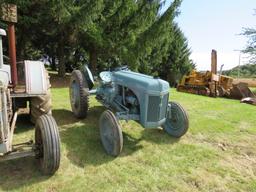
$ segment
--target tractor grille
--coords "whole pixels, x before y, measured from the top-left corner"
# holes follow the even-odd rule
[[[162,105],[160,109],[160,115],[159,120],[164,119],[166,116],[167,109],[169,98],[169,94],[168,94],[164,95],[164,96],[162,100]]]
[[[162,97],[162,100],[160,96],[149,96],[148,108],[147,119],[148,122],[156,122],[164,118],[165,118],[166,112],[168,101],[168,94],[167,94]]]

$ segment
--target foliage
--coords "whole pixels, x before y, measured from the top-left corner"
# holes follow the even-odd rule
[[[177,83],[182,77],[184,75],[191,71],[191,70],[196,67],[192,60],[188,59],[191,53],[190,49],[189,49],[187,40],[183,33],[180,29],[176,23],[174,23],[173,28],[174,40],[169,44],[169,48],[167,60],[162,62],[161,66],[160,75],[163,79],[167,79],[170,83],[171,85],[175,86]]]
[[[256,28],[245,28],[243,33],[242,34],[248,38],[248,43],[246,49],[242,52],[247,53],[251,55],[250,63],[255,64],[256,64]],[[255,9],[255,13],[256,15],[256,11]]]
[[[238,73],[240,78],[256,78],[256,64],[246,64],[248,65],[237,66],[230,70],[224,71],[223,72],[224,75],[226,75],[234,77],[238,77]]]
[[[86,62],[88,62],[94,74],[104,69],[116,67],[122,65],[128,65],[131,69],[157,76],[174,81],[165,74],[167,71],[171,74],[177,74],[182,75],[192,68],[192,63],[189,59],[190,51],[188,47],[186,39],[176,23],[174,23],[174,19],[178,14],[181,0],[173,0],[170,6],[164,13],[160,14],[161,8],[165,2],[161,0],[125,0],[81,0],[77,1],[69,0],[48,0],[28,1],[8,0],[4,2],[16,3],[18,7],[17,42],[17,51],[19,59],[39,59],[41,56],[48,60],[53,70],[58,69],[59,75],[64,76],[66,71],[70,71],[74,68],[78,68]]]

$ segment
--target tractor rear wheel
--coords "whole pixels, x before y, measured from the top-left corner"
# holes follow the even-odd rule
[[[60,144],[59,133],[57,125],[53,117],[49,115],[42,115],[37,119],[35,131],[35,137],[36,153],[36,157],[39,161],[41,171],[46,175],[52,175],[58,170],[60,162]]]
[[[102,143],[104,148],[107,153],[108,154],[115,157],[119,155],[121,153],[123,145],[123,137],[121,128],[115,116],[110,110],[107,110],[101,114],[99,125],[100,123],[100,134]]]
[[[162,126],[165,131],[170,135],[178,138],[184,135],[187,131],[189,127],[189,123],[188,116],[184,108],[178,103],[174,102],[170,102],[168,106],[168,112],[166,121]]]
[[[47,85],[47,91],[46,95],[44,95],[36,97],[32,97],[30,101],[30,116],[31,122],[35,124],[37,119],[42,115],[46,114],[48,115],[52,115],[52,104],[50,88],[50,84],[48,72],[45,69],[45,76],[47,80],[46,79]]]
[[[72,110],[74,114],[77,118],[84,118],[87,116],[87,112],[89,107],[89,89],[87,83],[84,78],[82,72],[78,70],[74,70],[72,73],[71,78],[69,90],[70,96],[70,101]]]

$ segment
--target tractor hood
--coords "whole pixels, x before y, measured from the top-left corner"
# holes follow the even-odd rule
[[[135,89],[140,90],[145,92],[149,92],[152,94],[158,94],[164,92],[164,93],[169,91],[169,83],[159,78],[154,78],[154,77],[138,73],[126,70],[120,70],[122,71],[113,72],[112,76],[112,80],[121,84],[128,87],[132,87]]]

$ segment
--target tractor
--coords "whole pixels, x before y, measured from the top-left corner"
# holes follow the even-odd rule
[[[104,71],[99,74],[99,84],[97,88],[93,89],[95,83],[94,82],[93,76],[86,64],[81,70],[75,70],[72,72],[70,84],[70,100],[73,113],[77,118],[86,118],[89,106],[89,97],[92,95],[96,95],[96,99],[104,106],[107,108],[101,115],[99,119],[100,138],[103,146],[107,154],[116,157],[121,153],[123,145],[123,136],[119,121],[122,120],[133,120],[137,122],[145,128],[156,128],[161,127],[170,135],[178,138],[182,136],[187,132],[189,125],[188,115],[181,105],[175,102],[169,102],[169,83],[157,77],[154,77],[131,71],[126,67],[120,67],[110,71]]]
[[[0,29],[0,161],[16,159],[31,156],[35,157],[43,174],[48,175],[52,175],[58,170],[60,161],[60,142],[58,128],[54,118],[51,116],[51,101],[49,77],[43,63],[39,61],[33,61],[27,60],[20,62],[16,62],[15,28],[14,23],[17,23],[17,8],[15,5],[5,4],[2,7],[2,19],[8,23],[9,56],[9,57],[3,55],[3,49],[2,40],[7,35],[5,29]],[[29,141],[21,143],[17,143],[13,144],[13,139],[16,126],[16,122],[19,114],[29,107],[31,120],[35,125],[35,137],[34,141]],[[4,65],[4,58],[8,61]]]

